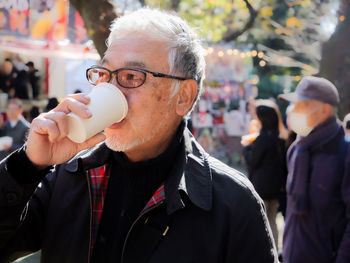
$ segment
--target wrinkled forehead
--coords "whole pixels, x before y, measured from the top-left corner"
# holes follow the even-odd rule
[[[146,68],[150,69],[155,67],[156,63],[162,67],[169,65],[168,60],[168,51],[166,47],[166,43],[162,41],[158,41],[150,38],[145,35],[127,35],[114,39],[110,44],[101,63],[113,67],[127,66],[131,67]]]

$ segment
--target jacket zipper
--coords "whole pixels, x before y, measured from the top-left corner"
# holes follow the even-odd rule
[[[133,228],[139,220],[142,217],[149,212],[157,208],[164,203],[162,200],[161,202],[155,205],[147,210],[143,213],[138,216],[131,226],[128,232],[124,242],[122,251],[121,260],[120,262],[123,263],[124,255],[124,253],[128,239]]]
[[[88,263],[90,263],[91,251],[92,232],[92,202],[91,185],[90,180],[88,172],[86,172],[86,176],[88,185],[89,198],[90,208],[90,226],[89,237],[89,241],[88,258]]]

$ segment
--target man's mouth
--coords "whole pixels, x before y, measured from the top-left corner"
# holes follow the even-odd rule
[[[108,127],[108,128],[113,129],[117,129],[121,127],[124,123],[125,121],[125,117],[122,121],[118,122],[115,123]]]

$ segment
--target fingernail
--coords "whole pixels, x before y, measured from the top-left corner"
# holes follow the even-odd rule
[[[90,111],[89,110],[85,110],[84,112],[86,116],[91,116],[92,115]]]

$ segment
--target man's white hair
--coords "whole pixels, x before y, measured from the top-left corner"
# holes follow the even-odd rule
[[[131,33],[138,34],[142,33],[146,35],[151,39],[157,40],[166,43],[166,47],[168,51],[168,61],[170,69],[170,74],[196,80],[198,89],[197,96],[189,113],[191,112],[199,98],[202,91],[202,85],[205,69],[205,64],[203,48],[197,35],[190,27],[187,22],[176,15],[153,9],[143,8],[136,11],[116,19],[111,26],[111,32],[107,40],[107,46],[110,46],[113,40],[121,38]],[[176,94],[180,86],[178,80],[174,80],[172,87],[173,88],[172,97]]]

